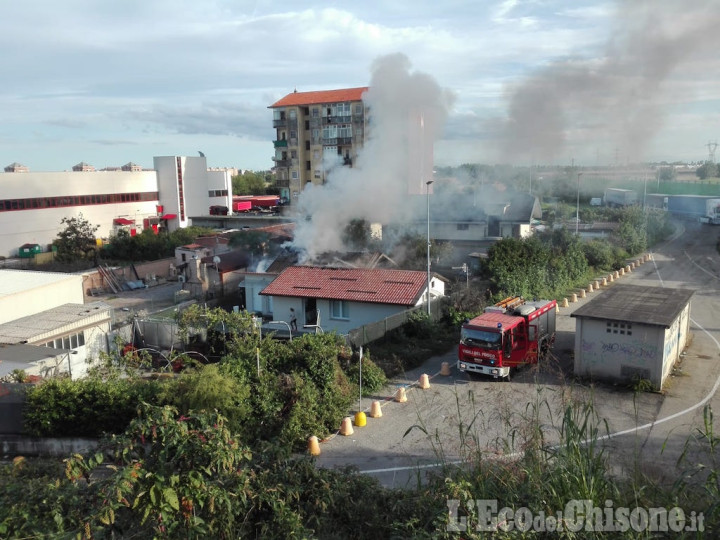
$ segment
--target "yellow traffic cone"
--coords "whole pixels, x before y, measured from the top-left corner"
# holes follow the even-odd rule
[[[367,423],[366,416],[366,414],[362,411],[360,411],[355,414],[354,425],[358,427],[365,427]]]

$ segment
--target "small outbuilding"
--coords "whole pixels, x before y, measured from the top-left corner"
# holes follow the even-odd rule
[[[689,334],[690,302],[694,290],[616,284],[574,312],[571,316],[576,318],[574,372],[577,376],[628,383],[642,379],[650,381],[655,388],[660,389],[687,343]]]

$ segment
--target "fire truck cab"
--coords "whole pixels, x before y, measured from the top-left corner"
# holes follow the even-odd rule
[[[545,356],[554,341],[556,316],[556,302],[552,300],[542,300],[527,302],[519,297],[514,297],[487,308],[485,313],[463,324],[458,351],[458,370],[487,375],[497,378],[507,378],[512,368],[536,363]]]

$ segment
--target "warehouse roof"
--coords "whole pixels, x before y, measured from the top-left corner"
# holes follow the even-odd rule
[[[20,318],[11,322],[0,324],[0,343],[19,343],[30,340],[42,335],[67,328],[68,332],[79,324],[85,322],[89,325],[109,318],[113,310],[112,306],[103,302],[94,302],[86,304],[77,304],[69,303],[33,315]]]
[[[616,284],[605,291],[583,306],[577,309],[571,316],[582,318],[609,320],[669,327],[688,303],[695,292],[694,290],[630,285],[626,284]]]
[[[9,269],[0,269],[0,297],[16,294],[23,291],[56,283],[63,281],[82,281],[82,276],[73,274]]]

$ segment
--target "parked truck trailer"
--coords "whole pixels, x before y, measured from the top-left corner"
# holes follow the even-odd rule
[[[637,204],[637,193],[632,190],[616,188],[606,188],[604,196],[604,204],[609,207],[624,207]]]
[[[678,217],[703,223],[714,224],[720,224],[720,197],[693,195],[670,195],[668,198],[668,211]]]

